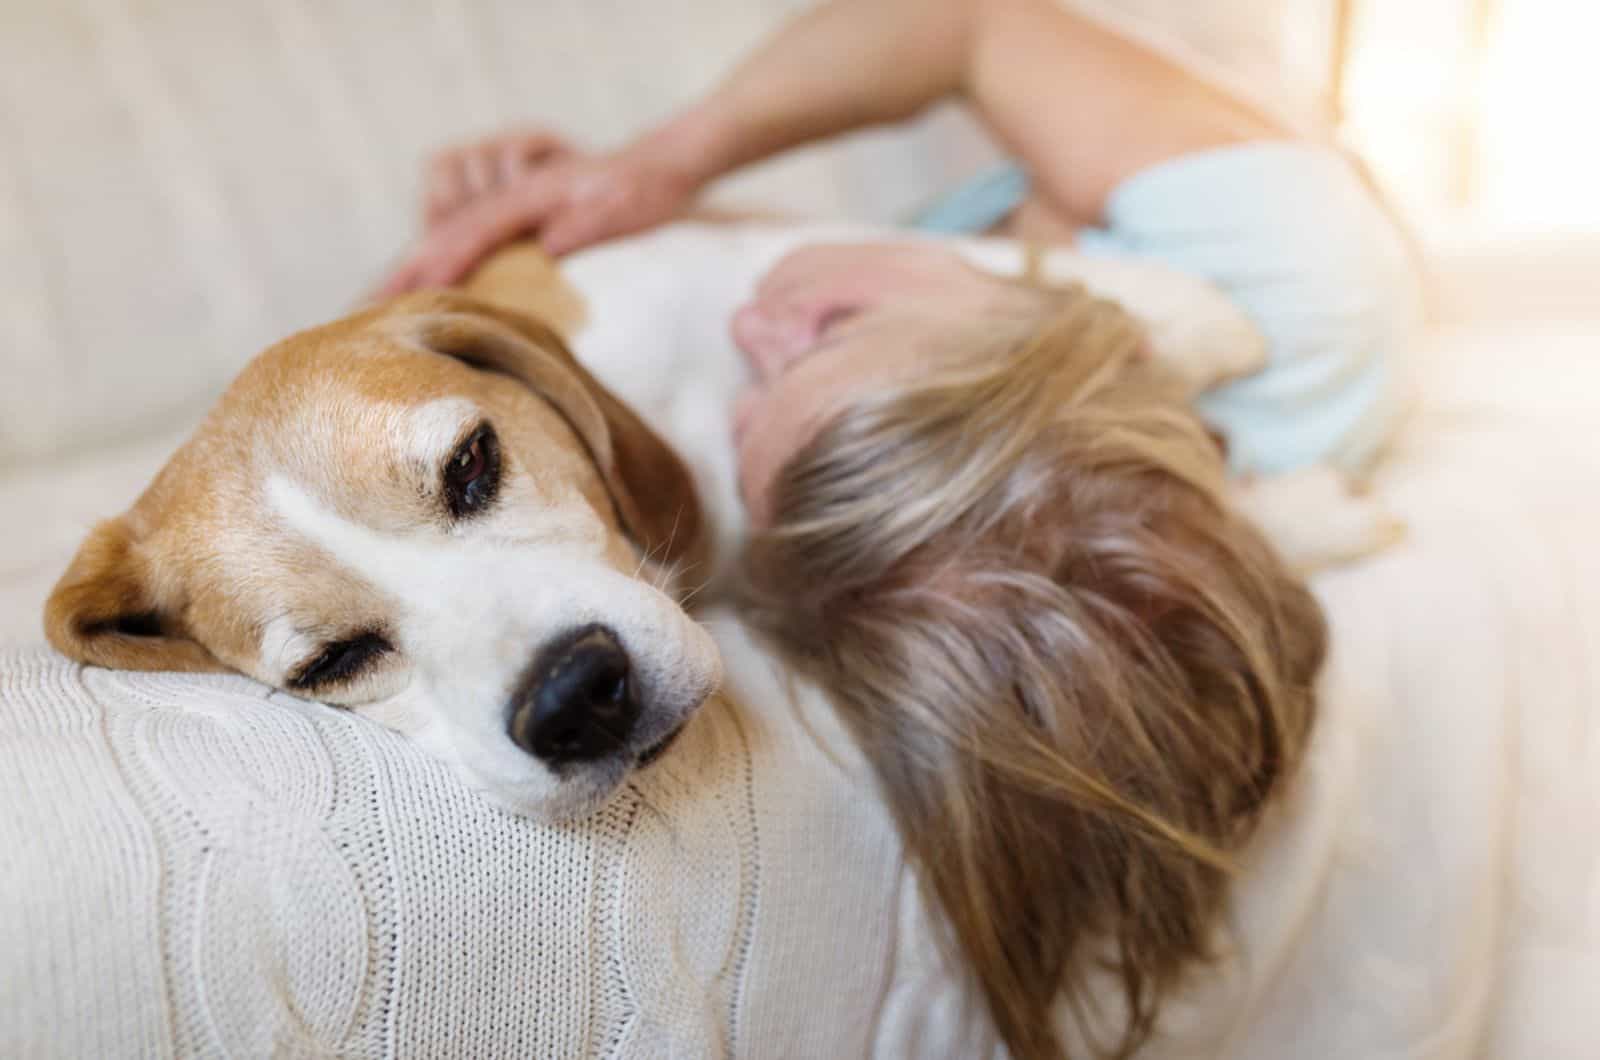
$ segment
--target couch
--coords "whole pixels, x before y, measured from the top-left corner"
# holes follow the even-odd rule
[[[403,740],[361,719],[236,678],[119,673],[76,667],[40,643],[41,601],[89,524],[125,505],[242,360],[281,333],[337,314],[405,240],[424,146],[512,119],[555,120],[603,144],[692,94],[790,5],[756,0],[549,2],[130,4],[77,0],[0,11],[0,341],[0,852],[0,1055],[220,1055],[969,1057],[994,1050],[983,1029],[963,1030],[961,994],[863,767],[819,694],[780,671],[727,608],[709,612],[728,666],[728,696],[593,821],[552,828],[496,812]],[[1440,296],[1443,324],[1417,352],[1425,399],[1373,485],[1411,534],[1390,554],[1317,580],[1337,633],[1312,764],[1251,851],[1219,955],[1170,1007],[1149,1056],[1579,1057],[1600,1038],[1591,985],[1600,981],[1600,678],[1599,453],[1591,438],[1600,391],[1594,312],[1579,277],[1597,252],[1581,245],[1445,255]],[[824,215],[888,220],[986,157],[948,112],[910,130],[857,141],[759,171],[726,194]],[[677,349],[712,349],[715,308],[664,277],[658,244],[628,291],[587,289],[594,319],[672,319]],[[626,333],[578,343],[601,377],[626,385]],[[674,408],[680,445],[712,415],[703,396]]]

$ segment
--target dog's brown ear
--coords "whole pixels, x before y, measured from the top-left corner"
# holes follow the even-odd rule
[[[585,305],[580,295],[563,277],[555,260],[545,253],[536,241],[528,240],[500,249],[479,265],[475,271],[461,283],[460,291],[477,301],[505,307],[515,312],[530,316],[549,326],[564,338],[571,337],[586,318]]]
[[[457,358],[477,368],[511,375],[545,397],[561,413],[588,448],[607,485],[624,529],[653,560],[685,569],[703,568],[709,546],[692,478],[677,454],[634,413],[591,375],[552,328],[531,316],[454,293],[433,293],[402,298],[392,309],[414,323],[412,337],[431,350]]]
[[[162,613],[152,591],[148,567],[139,554],[126,516],[97,524],[54,589],[45,607],[45,634],[56,649],[75,660],[97,666],[132,670],[210,672],[226,669],[199,644],[182,631],[174,617]]]

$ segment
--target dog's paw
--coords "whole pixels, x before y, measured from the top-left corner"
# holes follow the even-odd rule
[[[1354,562],[1384,551],[1404,539],[1407,527],[1375,498],[1356,487],[1344,473],[1321,465],[1278,475],[1258,477],[1236,483],[1231,493],[1234,506],[1260,529],[1287,562],[1305,574]]]

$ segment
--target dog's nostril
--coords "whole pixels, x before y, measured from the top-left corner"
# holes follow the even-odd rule
[[[625,697],[627,686],[626,671],[617,673],[599,673],[588,691],[592,700],[597,703],[618,703]]]
[[[594,759],[614,752],[624,745],[639,714],[631,690],[630,659],[609,629],[593,625],[563,639],[542,653],[512,708],[510,735],[519,746],[553,764]]]
[[[542,739],[542,743],[551,750],[562,753],[569,753],[576,754],[580,749],[586,733],[582,728],[574,727],[565,727],[546,734]]]

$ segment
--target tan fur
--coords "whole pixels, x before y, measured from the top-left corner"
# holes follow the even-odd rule
[[[682,566],[700,562],[706,546],[690,477],[672,450],[578,364],[555,329],[572,330],[582,319],[582,303],[538,250],[520,245],[493,258],[473,279],[471,287],[493,305],[456,293],[418,294],[368,308],[339,321],[291,336],[252,361],[127,513],[94,528],[45,606],[45,632],[57,650],[86,663],[119,668],[189,670],[234,669],[277,684],[283,677],[259,654],[271,617],[291,612],[325,616],[330,636],[394,606],[359,581],[340,576],[327,555],[279,533],[261,496],[268,474],[285,473],[341,515],[373,528],[398,530],[438,516],[417,494],[424,473],[395,442],[412,411],[446,394],[469,399],[492,416],[507,456],[529,472],[533,491],[557,504],[576,493],[611,527],[616,564],[633,568],[641,555]]]
[[[490,257],[462,285],[462,290],[473,298],[532,317],[552,328],[564,338],[570,339],[585,321],[585,310],[581,297],[561,276],[554,262],[533,241],[513,245]]]

